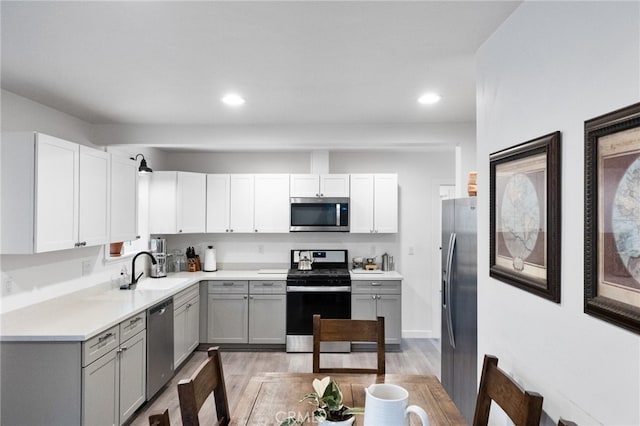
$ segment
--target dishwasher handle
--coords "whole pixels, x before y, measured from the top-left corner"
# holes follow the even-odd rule
[[[148,310],[149,315],[163,315],[168,309],[172,308],[173,304],[173,298],[169,298],[169,299],[162,302],[152,307]]]

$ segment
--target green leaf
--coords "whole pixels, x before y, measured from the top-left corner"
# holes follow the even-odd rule
[[[351,407],[353,408],[349,408],[343,412],[344,415],[353,414],[364,414],[364,407]]]
[[[322,399],[326,404],[330,411],[334,411],[338,410],[342,407],[343,395],[335,381],[331,380],[329,384],[328,384],[322,397]]]

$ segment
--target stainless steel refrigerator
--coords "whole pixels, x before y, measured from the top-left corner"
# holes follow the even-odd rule
[[[442,289],[441,378],[442,384],[468,422],[472,424],[477,393],[477,219],[475,198],[462,198],[442,201]]]

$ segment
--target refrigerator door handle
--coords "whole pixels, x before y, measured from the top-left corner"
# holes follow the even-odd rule
[[[452,233],[450,236],[449,248],[447,258],[446,285],[445,292],[446,290],[446,301],[445,306],[447,313],[447,326],[449,337],[450,344],[454,348],[456,347],[455,342],[455,338],[453,329],[452,316],[451,284],[452,268],[456,242],[456,233]]]

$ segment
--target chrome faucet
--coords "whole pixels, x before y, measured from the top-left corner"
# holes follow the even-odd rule
[[[141,251],[134,256],[132,260],[131,273],[131,283],[120,287],[122,289],[131,289],[136,287],[138,281],[144,272],[141,272],[136,278],[135,265],[136,259],[141,255],[146,255],[150,257],[153,265],[157,264],[155,257],[150,252],[146,251]]]

